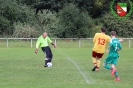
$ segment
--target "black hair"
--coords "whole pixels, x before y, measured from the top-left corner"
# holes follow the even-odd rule
[[[101,29],[102,32],[105,32],[106,30],[105,26],[104,28],[103,26]]]

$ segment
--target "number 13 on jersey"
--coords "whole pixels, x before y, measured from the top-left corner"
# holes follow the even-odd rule
[[[106,40],[103,38],[98,38],[98,44],[103,45],[105,44]]]

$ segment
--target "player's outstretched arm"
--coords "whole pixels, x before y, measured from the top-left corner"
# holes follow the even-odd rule
[[[122,42],[123,40],[124,39],[119,39],[119,42]]]
[[[37,55],[38,51],[38,48],[36,48],[35,52]]]
[[[56,47],[57,46],[53,43],[50,43],[54,46],[55,49]]]
[[[36,46],[35,53],[37,54],[38,53],[38,49],[40,45],[41,42],[40,37],[39,37],[37,41]]]

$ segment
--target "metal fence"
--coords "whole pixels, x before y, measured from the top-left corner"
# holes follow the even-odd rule
[[[93,41],[92,43],[93,38],[51,38],[51,40],[58,46],[56,47],[63,48],[82,48],[93,47]],[[9,47],[9,48],[16,47],[29,47],[34,48],[37,40],[37,38],[0,38],[0,48]],[[125,40],[122,42],[122,46],[128,48],[132,48],[133,46],[133,42],[132,44],[133,38],[122,38]]]

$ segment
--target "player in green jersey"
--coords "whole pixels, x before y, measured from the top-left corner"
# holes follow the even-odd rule
[[[44,52],[45,55],[46,53],[45,63],[44,67],[47,67],[47,63],[52,61],[52,59],[53,55],[51,50],[48,44],[49,43],[51,43],[54,47],[55,49],[56,47],[57,46],[53,43],[52,43],[51,39],[47,36],[47,32],[44,32],[38,39],[36,44],[36,48],[35,52],[37,55],[39,46],[41,47],[43,52]]]
[[[118,51],[122,49],[122,47],[120,43],[120,41],[121,41],[123,40],[118,40],[116,37],[116,32],[114,31],[112,31],[110,32],[111,36],[111,40],[110,41],[108,50],[105,51],[108,52],[109,50],[108,56],[105,60],[103,65],[104,67],[105,68],[111,70],[111,76],[114,76],[115,74],[115,79],[113,80],[117,81],[120,81],[120,78],[118,77],[118,73],[115,66],[116,66],[116,65],[118,61],[119,56]],[[111,66],[107,65],[110,64],[111,64]]]

